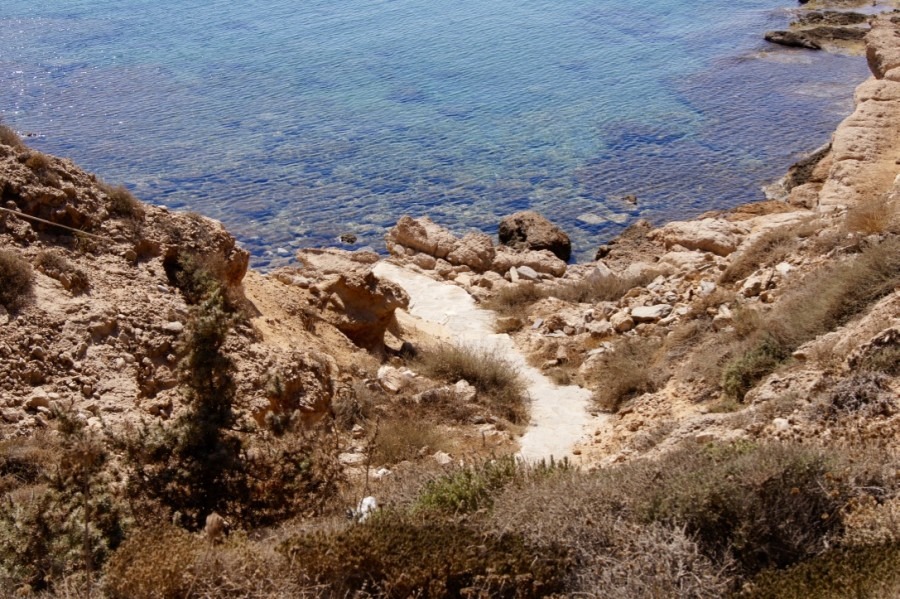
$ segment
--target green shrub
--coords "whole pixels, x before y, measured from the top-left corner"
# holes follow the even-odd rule
[[[561,591],[570,565],[566,552],[557,546],[537,546],[514,534],[487,534],[471,524],[441,520],[422,520],[396,513],[382,513],[363,524],[330,533],[315,533],[291,539],[283,544],[282,550],[302,583],[321,585],[325,594],[335,597],[366,595],[390,598],[425,597],[502,597],[519,598],[542,597]]]
[[[7,487],[0,503],[0,588],[30,588],[34,590],[48,590],[74,572],[88,577],[116,548],[123,538],[124,519],[119,501],[110,491],[111,478],[104,468],[107,455],[105,447],[80,421],[63,412],[57,412],[58,433],[56,437],[40,436],[0,447],[0,461]]]
[[[420,509],[433,509],[454,513],[474,512],[479,509],[491,506],[495,494],[516,478],[520,473],[520,465],[510,456],[486,462],[479,466],[463,468],[426,484],[417,503]]]
[[[747,392],[766,376],[771,373],[790,356],[789,352],[773,338],[765,337],[762,341],[727,364],[722,375],[722,388],[727,396],[742,402]]]
[[[527,423],[528,411],[525,402],[525,385],[518,371],[514,366],[485,349],[447,344],[441,344],[425,351],[415,360],[421,371],[428,376],[444,380],[452,383],[464,379],[476,388],[479,393],[477,400],[487,406],[491,411],[513,423]]]
[[[0,305],[10,311],[19,310],[31,300],[33,292],[33,274],[31,264],[17,253],[10,250],[0,249]]]

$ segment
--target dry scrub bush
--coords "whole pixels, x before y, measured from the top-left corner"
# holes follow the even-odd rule
[[[386,465],[395,464],[402,461],[415,459],[422,450],[432,453],[436,451],[447,449],[447,442],[435,425],[417,418],[399,418],[401,419],[380,421],[374,443],[372,459],[375,465]]]
[[[100,183],[99,186],[102,192],[106,194],[109,202],[108,207],[110,213],[119,216],[139,220],[143,218],[145,214],[144,205],[138,200],[133,195],[124,185],[112,185],[105,183]]]
[[[0,144],[13,148],[19,148],[23,147],[22,141],[18,134],[11,128],[5,125],[0,124]]]
[[[826,393],[822,401],[817,407],[817,411],[822,417],[833,420],[845,415],[854,415],[866,418],[885,417],[893,415],[897,409],[895,399],[890,387],[890,378],[881,373],[873,372],[861,372],[851,374],[848,378],[842,379]]]
[[[810,599],[885,598],[900,596],[900,544],[888,544],[881,546],[874,546],[832,549],[805,562],[784,570],[773,569],[762,573],[753,580],[744,591],[736,595],[736,599]]]
[[[593,401],[600,410],[616,413],[623,403],[634,396],[654,391],[660,388],[664,382],[665,376],[660,366],[661,342],[656,338],[627,337],[616,342],[612,350],[602,355],[588,376],[595,386]]]
[[[757,382],[773,371],[790,356],[786,348],[771,337],[765,336],[750,349],[742,353],[726,365],[722,374],[722,389],[727,396],[741,403],[749,390],[755,386]]]
[[[168,257],[164,259],[163,264],[168,280],[181,291],[187,303],[192,305],[201,303],[210,295],[216,293],[220,294],[223,300],[223,307],[230,313],[236,313],[240,314],[245,302],[239,291],[231,288],[225,284],[227,267],[226,260],[219,254],[181,253],[174,257]]]
[[[634,276],[620,276],[616,275],[604,276],[588,276],[571,283],[565,283],[547,291],[547,295],[555,297],[567,302],[584,303],[594,303],[604,301],[614,302],[619,300],[632,289],[645,286],[661,275],[661,271],[651,269]]]
[[[121,548],[107,566],[104,579],[104,590],[108,599],[214,599],[223,598],[246,599],[288,599],[319,596],[311,589],[303,588],[292,582],[285,558],[266,545],[251,542],[239,535],[233,535],[222,544],[212,545],[200,535],[193,535],[164,522],[153,527],[136,532]]]
[[[365,423],[372,415],[375,407],[384,396],[383,391],[371,388],[362,380],[355,380],[350,393],[342,393],[337,395],[332,402],[332,413],[336,426],[342,430],[349,431],[356,425]]]
[[[900,343],[892,343],[873,348],[857,360],[855,366],[861,370],[873,372],[881,372],[893,376],[900,375]]]
[[[786,228],[777,228],[764,233],[749,246],[736,255],[723,273],[719,276],[719,282],[723,284],[733,283],[745,278],[763,266],[769,266],[785,260],[796,248],[798,244],[798,238],[794,230]]]
[[[39,179],[43,184],[55,187],[59,187],[60,181],[59,177],[53,169],[50,159],[44,154],[37,152],[31,152],[25,159],[25,166],[29,168]]]
[[[290,568],[301,585],[322,585],[328,597],[369,596],[392,598],[423,597],[498,597],[521,598],[542,597],[561,591],[570,563],[565,551],[554,545],[536,546],[516,534],[483,532],[474,522],[425,519],[396,512],[382,512],[365,523],[338,531],[313,533],[287,540],[281,548],[290,561]]]
[[[489,350],[448,344],[442,344],[426,349],[416,359],[417,366],[425,375],[452,383],[464,379],[476,388],[479,393],[476,399],[494,413],[515,424],[525,423],[528,418],[528,411],[525,402],[525,385],[517,369],[509,363],[493,355]]]
[[[123,517],[119,499],[110,492],[111,475],[105,470],[106,451],[100,440],[87,431],[84,423],[60,411],[57,415],[58,431],[56,436],[40,435],[0,446],[0,477],[3,481],[4,493],[0,501],[0,588],[29,588],[35,590],[49,590],[69,576],[91,577],[91,572],[116,548],[123,538]]]
[[[31,300],[33,292],[33,275],[31,265],[15,251],[0,249],[0,305],[10,311],[19,310]]]
[[[57,250],[45,250],[39,253],[35,261],[35,267],[45,275],[58,281],[68,290],[77,295],[88,291],[90,286],[87,274],[80,269],[74,266]]]
[[[879,234],[889,231],[896,226],[897,210],[895,204],[885,195],[878,198],[858,202],[848,209],[844,221],[844,229],[848,232],[866,235]]]
[[[520,316],[523,312],[525,307],[547,296],[543,290],[530,281],[517,284],[503,286],[492,295],[483,305],[487,308],[507,316]]]
[[[809,275],[795,288],[778,301],[768,313],[746,327],[741,332],[749,346],[729,362],[724,371],[722,385],[730,396],[742,401],[745,393],[785,361],[797,347],[821,334],[834,330],[895,289],[900,283],[900,238],[893,237],[867,247],[858,255],[835,265],[818,270]]]
[[[893,291],[900,282],[900,238],[893,237],[867,247],[859,254],[848,260],[812,273],[795,291],[776,304],[767,321],[766,327],[782,343],[790,348],[794,348],[822,333],[833,330],[864,310],[876,301]]]
[[[619,491],[617,472],[586,473],[578,470],[567,470],[528,478],[508,487],[494,499],[489,525],[499,531],[518,533],[537,545],[555,544],[565,548],[575,563],[566,582],[566,592],[572,596],[635,599],[650,597],[714,598],[723,596],[730,583],[723,566],[713,563],[681,529],[659,524],[642,525],[627,518],[628,495]]]
[[[589,557],[619,548],[624,540],[611,532],[619,522],[648,526],[659,525],[684,533],[714,565],[707,573],[720,573],[726,567],[730,576],[746,577],[769,567],[785,567],[820,553],[841,536],[843,511],[850,498],[866,489],[885,486],[885,476],[871,468],[854,465],[855,470],[821,450],[777,443],[756,444],[744,443],[701,445],[688,443],[656,460],[641,460],[595,473],[576,473],[548,479],[536,485],[513,487],[495,501],[493,520],[530,537],[552,541],[562,538],[577,544],[578,552]],[[542,518],[526,517],[539,512]]]
[[[752,574],[769,567],[784,567],[817,554],[828,547],[830,538],[838,536],[841,530],[840,512],[849,498],[849,485],[829,464],[827,456],[819,451],[795,446],[775,444],[756,445],[746,443],[701,447],[687,446],[664,457],[657,463],[639,464],[620,473],[623,492],[632,492],[631,509],[639,520],[664,523],[683,528],[699,543],[705,554],[716,560],[732,555],[743,574]],[[642,478],[647,488],[640,488]]]

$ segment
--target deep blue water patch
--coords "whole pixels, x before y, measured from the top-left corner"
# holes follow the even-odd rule
[[[402,214],[427,215],[460,233],[473,228],[493,233],[501,215],[531,206],[561,224],[574,238],[577,258],[590,258],[597,246],[639,217],[659,223],[762,198],[760,186],[781,175],[797,156],[822,144],[851,108],[852,89],[867,74],[865,60],[769,46],[760,39],[763,31],[786,24],[785,0],[613,2],[609,0],[464,0],[442,3],[419,0],[265,0],[250,3],[81,0],[59,3],[6,0],[0,26],[0,113],[19,131],[39,134],[30,143],[47,152],[68,156],[112,182],[125,182],[144,200],[197,211],[224,221],[251,251],[257,266],[279,263],[290,248],[333,244],[341,232],[356,233],[360,244],[383,249],[382,235]],[[636,207],[621,200],[631,193],[639,198]]]

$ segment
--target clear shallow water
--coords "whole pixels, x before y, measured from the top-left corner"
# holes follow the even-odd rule
[[[795,158],[825,142],[838,122],[852,110],[852,89],[867,75],[865,60],[777,48],[762,42],[762,31],[784,25],[789,17],[780,0],[709,1],[646,0],[638,4],[603,0],[455,0],[266,0],[244,3],[222,1],[73,0],[63,3],[5,0],[0,27],[0,112],[15,129],[37,135],[29,143],[44,151],[67,156],[110,181],[126,183],[144,200],[197,211],[224,221],[263,266],[281,261],[296,246],[334,245],[339,233],[356,233],[359,243],[382,249],[382,235],[402,214],[427,215],[459,232],[475,228],[494,234],[499,216],[528,207],[539,210],[570,232],[581,260],[637,217],[660,222],[762,198],[760,186],[781,175]],[[636,209],[618,199],[627,194],[639,196]]]

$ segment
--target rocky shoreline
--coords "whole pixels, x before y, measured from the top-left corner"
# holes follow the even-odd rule
[[[480,553],[465,564],[465,576],[508,551],[479,549],[486,539],[545,541],[553,516],[566,523],[558,543],[589,537],[598,548],[565,545],[581,562],[553,587],[595,592],[613,578],[625,597],[647,596],[646,580],[667,597],[700,572],[694,597],[748,596],[778,577],[840,549],[896,547],[898,533],[900,434],[900,19],[891,13],[875,16],[865,39],[872,77],[857,87],[855,111],[837,127],[830,144],[790,170],[772,199],[657,227],[640,220],[598,251],[594,262],[570,265],[567,235],[538,213],[514,213],[500,223],[498,240],[477,232],[458,237],[426,218],[403,218],[387,233],[388,259],[369,251],[299,250],[296,265],[262,273],[248,267],[249,256],[219,222],[146,204],[67,161],[31,150],[9,129],[0,127],[0,528],[16,551],[0,551],[0,582],[24,595],[92,580],[91,543],[106,564],[103,587],[109,597],[155,596],[161,577],[190,597],[198,580],[217,597],[228,584],[233,596],[316,596],[343,583],[350,558],[338,560],[336,581],[313,587],[307,574],[325,577],[332,553],[296,559],[343,536],[399,532],[400,544],[350,540],[350,554],[372,556],[437,534],[436,547],[468,534]],[[214,390],[207,419],[220,418],[218,449],[231,450],[247,495],[216,497],[213,503],[178,503],[223,482],[215,477],[150,497],[145,489],[183,471],[174,454],[190,461],[210,444],[206,420],[196,423],[198,389]],[[700,506],[701,516],[762,526],[760,546],[786,534],[771,509],[791,515],[790,542],[817,526],[822,530],[781,561],[723,550],[681,523]],[[654,506],[682,496],[686,512],[645,524],[640,501],[662,481],[668,486]],[[515,583],[537,598],[548,589],[531,578],[537,558],[529,555]],[[396,580],[412,589],[432,588],[442,564],[412,584],[406,566]],[[737,485],[721,514],[719,487],[694,492],[695,483]],[[182,455],[170,450],[199,429],[205,440]],[[826,450],[844,461],[820,472],[813,457]],[[379,503],[388,507],[381,525],[360,527]],[[484,588],[511,588],[486,569]],[[380,573],[366,561],[359,589]],[[74,496],[61,468],[84,481]],[[91,505],[96,520],[79,519],[81,505]],[[56,566],[45,565],[44,556],[67,552]],[[227,522],[244,534],[223,541]],[[821,495],[846,479],[846,493]],[[34,538],[69,546],[33,547]],[[437,549],[413,550],[415,563]],[[612,563],[638,564],[623,574]],[[179,562],[159,568],[160,554]],[[539,464],[529,470],[512,456]]]
[[[197,215],[173,213],[154,206],[123,209],[116,191],[67,161],[44,156],[16,143],[3,149],[4,211],[0,216],[3,246],[17,248],[34,264],[47,252],[61,251],[92,283],[86,296],[67,291],[65,275],[38,268],[35,304],[19,315],[2,316],[9,334],[0,346],[5,425],[18,436],[46,425],[52,405],[65,403],[95,419],[106,412],[112,422],[132,410],[121,407],[124,401],[154,415],[177,412],[178,343],[190,305],[179,291],[183,256],[202,256],[214,262],[224,284],[256,307],[254,316],[233,349],[239,355],[241,392],[247,397],[247,412],[258,423],[284,403],[320,419],[330,402],[353,386],[357,348],[382,356],[403,345],[393,314],[409,306],[405,292],[371,273],[380,258],[371,252],[333,249],[299,251],[299,266],[282,268],[265,275],[247,270],[248,257],[220,225]],[[693,303],[722,290],[715,274],[727,270],[763,238],[801,233],[806,240],[833,230],[849,208],[893,194],[900,158],[900,96],[893,72],[900,61],[894,35],[898,26],[891,14],[872,18],[867,56],[875,76],[858,87],[855,112],[839,126],[830,145],[788,173],[782,200],[763,202],[653,229],[640,221],[598,252],[596,262],[566,266],[570,250],[565,233],[535,213],[520,213],[503,220],[499,246],[486,234],[472,233],[459,238],[427,219],[402,218],[385,238],[394,263],[460,287],[486,305],[523,284],[538,289],[537,302],[505,322],[510,331],[527,324],[529,333],[516,333],[518,342],[537,356],[552,355],[545,368],[576,364],[585,372],[617,335],[646,335],[649,328],[674,328],[694,314]],[[818,261],[813,255],[795,264],[788,260],[732,282],[735,294],[749,302],[773,303],[782,285]],[[559,298],[581,283],[612,281],[642,281],[619,301],[581,307]],[[290,362],[311,367],[321,378],[300,402],[274,397],[266,391],[266,377],[310,378]],[[707,309],[714,311],[713,327],[729,326],[733,310],[725,303]],[[81,238],[50,223],[92,233]],[[298,356],[294,347],[311,348]]]

